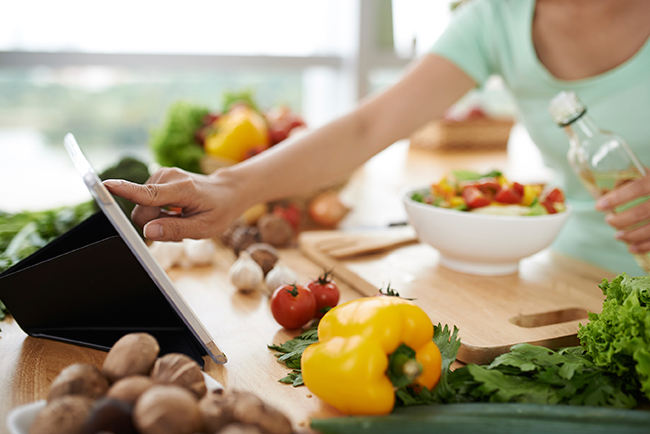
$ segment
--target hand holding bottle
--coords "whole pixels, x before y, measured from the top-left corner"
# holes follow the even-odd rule
[[[650,196],[650,174],[639,179],[629,182],[602,196],[596,203],[596,209],[607,213],[606,222],[617,229],[616,238],[628,244],[628,248],[631,253],[644,253],[650,251],[650,201],[646,201],[635,206],[625,207],[621,211],[613,212],[618,208]]]
[[[622,137],[601,129],[587,113],[587,108],[573,91],[563,91],[554,97],[549,107],[549,112],[557,124],[563,128],[569,139],[568,162],[585,187],[597,201],[596,209],[610,212],[606,217],[606,222],[617,229],[616,238],[628,244],[628,248],[639,266],[650,274],[650,186],[650,176],[643,165]]]

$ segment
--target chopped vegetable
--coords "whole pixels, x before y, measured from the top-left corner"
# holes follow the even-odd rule
[[[430,192],[413,192],[411,200],[444,208],[498,215],[526,216],[552,214],[565,211],[563,192],[557,188],[544,191],[542,185],[525,185],[515,182],[510,182],[498,171],[493,171],[483,174],[477,172],[461,170],[453,170],[436,184],[431,185]]]

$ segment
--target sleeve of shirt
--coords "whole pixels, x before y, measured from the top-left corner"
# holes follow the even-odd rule
[[[455,12],[451,22],[445,31],[430,49],[430,53],[436,54],[449,60],[461,69],[480,86],[495,72],[489,54],[488,48],[490,31],[489,26],[493,13],[489,0],[473,0],[463,5]]]

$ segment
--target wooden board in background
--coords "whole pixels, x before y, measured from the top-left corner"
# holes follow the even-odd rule
[[[457,358],[466,363],[487,363],[498,355],[508,351],[512,345],[525,342],[554,348],[579,344],[576,336],[579,324],[587,321],[587,312],[601,312],[603,295],[598,286],[603,278],[612,279],[613,274],[593,266],[546,250],[521,261],[519,274],[496,277],[472,276],[450,270],[438,265],[439,253],[426,244],[407,245],[387,252],[336,260],[315,247],[325,239],[343,235],[338,231],[302,232],[298,243],[303,254],[324,268],[333,269],[335,278],[346,283],[363,295],[372,296],[389,284],[403,297],[416,299],[415,303],[424,309],[433,321],[459,327],[462,345]],[[394,235],[412,228],[389,229]]]

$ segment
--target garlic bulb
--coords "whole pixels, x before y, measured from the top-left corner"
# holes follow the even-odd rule
[[[297,276],[295,272],[290,268],[282,264],[276,264],[269,272],[266,277],[265,281],[267,288],[271,291],[273,291],[282,285],[287,284],[294,284],[297,280]]]
[[[184,239],[183,242],[185,253],[190,265],[210,265],[214,263],[215,258],[216,248],[212,240],[208,239],[202,239],[198,240],[190,239]]]
[[[159,242],[155,241],[150,246],[150,251],[154,257],[165,270],[181,264],[184,253],[183,243],[177,242]]]
[[[231,281],[238,289],[246,291],[255,289],[264,281],[264,274],[260,265],[253,260],[248,252],[244,251],[240,255],[238,259],[234,262],[229,271],[229,276]]]

